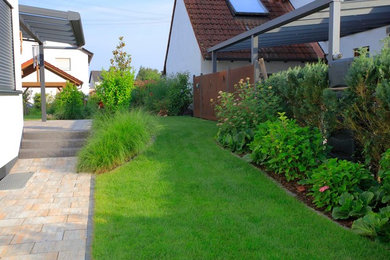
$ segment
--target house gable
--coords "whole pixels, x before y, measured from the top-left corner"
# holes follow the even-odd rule
[[[173,73],[184,72],[190,73],[190,76],[200,74],[202,57],[198,43],[193,29],[183,0],[176,0],[174,6],[171,24],[171,26],[164,67],[164,74],[168,75]]]

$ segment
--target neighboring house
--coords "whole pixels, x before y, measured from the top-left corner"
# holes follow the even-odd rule
[[[21,73],[20,66],[21,63],[20,50],[19,15],[18,0],[0,0],[0,71],[0,125],[0,179],[6,175],[16,160],[19,150],[23,127],[23,117]]]
[[[362,47],[368,47],[371,54],[379,53],[383,46],[382,40],[390,35],[390,26],[385,26],[387,27],[382,27],[355,34],[341,38],[340,43],[340,51],[344,58],[351,58],[355,56],[356,50]],[[290,0],[291,4],[296,8],[298,8],[303,6],[314,1],[315,0]],[[328,52],[328,42],[319,42],[321,47],[326,55]]]
[[[100,84],[102,79],[101,76],[102,71],[98,71],[94,70],[90,72],[89,81],[89,85],[90,91],[94,91],[96,86]]]
[[[194,0],[175,0],[169,37],[164,67],[164,74],[171,74],[181,72],[189,72],[191,76],[196,75],[204,74],[212,72],[212,67],[211,54],[207,52],[207,49],[219,43],[235,36],[291,11],[295,9],[288,0],[252,0],[256,5],[256,9],[241,6],[239,0],[212,0],[208,1]],[[302,62],[315,61],[324,57],[323,52],[317,43],[269,48],[261,48],[258,56],[266,61],[267,73],[273,73],[287,69],[292,66],[302,65]],[[244,66],[250,64],[250,52],[241,51],[243,52],[232,52],[218,53],[218,71]]]
[[[89,86],[88,82],[89,78],[89,65],[93,57],[93,53],[83,48],[76,49],[69,44],[54,42],[45,42],[45,60],[61,70],[83,82],[83,84],[78,88],[85,94],[89,94]],[[33,58],[33,46],[37,46],[37,43],[24,41],[23,43],[22,60],[25,62]],[[47,82],[65,82],[65,79],[46,69],[45,78]],[[28,76],[23,78],[22,82],[36,82],[40,80],[36,72]],[[46,94],[55,95],[59,91],[55,88],[47,88]],[[40,88],[34,88],[32,96],[36,93],[40,93]]]

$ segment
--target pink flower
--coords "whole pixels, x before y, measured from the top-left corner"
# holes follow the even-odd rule
[[[329,186],[324,186],[319,189],[319,190],[321,193],[324,192],[329,189]]]

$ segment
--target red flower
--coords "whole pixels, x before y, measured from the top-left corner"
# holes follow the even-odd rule
[[[324,192],[329,189],[329,186],[324,186],[319,189],[319,190],[321,193]]]

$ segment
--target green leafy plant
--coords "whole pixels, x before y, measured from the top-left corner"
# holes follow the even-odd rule
[[[381,203],[386,204],[390,203],[390,149],[388,149],[382,156],[382,157],[380,161],[380,167],[379,174],[380,186],[379,191],[380,193]]]
[[[372,211],[370,204],[375,196],[373,192],[366,191],[359,194],[353,195],[347,192],[342,194],[339,199],[339,206],[334,208],[333,207],[332,216],[335,219],[347,219],[351,217],[361,217]]]
[[[359,164],[343,160],[333,159],[329,159],[317,168],[313,170],[311,175],[307,181],[307,183],[312,185],[310,195],[314,197],[313,202],[318,207],[325,207],[325,211],[330,211],[334,207],[338,206],[340,198],[345,192],[355,195],[356,192],[361,192],[365,181],[372,180],[372,177],[369,171]]]
[[[65,88],[60,92],[56,95],[54,109],[54,114],[57,119],[80,119],[84,118],[84,106],[83,102],[84,96],[82,92],[78,90],[76,86],[70,83],[67,83]]]
[[[373,239],[377,239],[384,242],[390,242],[390,206],[383,208],[377,213],[371,212],[365,216],[353,222],[352,228],[357,234],[368,237]]]
[[[102,83],[96,86],[96,93],[99,99],[103,102],[105,110],[112,113],[124,108],[128,108],[130,106],[131,96],[132,91],[134,88],[134,77],[135,73],[131,65],[131,56],[124,51],[125,44],[122,37],[119,38],[120,41],[116,48],[113,52],[113,57],[111,60],[111,68],[107,71],[102,71]]]
[[[301,127],[293,120],[287,118],[284,113],[280,113],[278,121],[268,121],[259,125],[253,141],[250,146],[252,153],[252,158],[255,163],[266,166],[266,168],[279,174],[284,174],[287,180],[301,179],[308,175],[311,170],[316,167],[325,159],[327,148],[323,143],[323,139],[319,130],[315,128]]]

